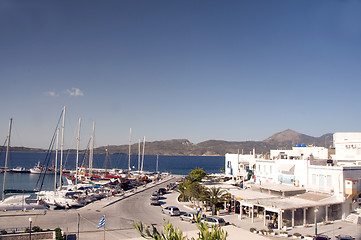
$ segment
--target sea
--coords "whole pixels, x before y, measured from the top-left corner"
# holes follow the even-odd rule
[[[177,175],[186,175],[195,168],[200,168],[209,173],[221,173],[221,169],[225,166],[225,156],[165,156],[159,155],[158,160],[158,172],[166,172]],[[44,179],[41,179],[39,174],[21,173],[12,173],[8,172],[6,178],[6,185],[5,189],[32,190],[41,188],[43,190],[50,190],[54,189],[54,174],[46,174]],[[41,165],[50,167],[55,165],[55,154],[19,152],[10,152],[8,160],[8,170],[20,166],[29,169],[35,166],[39,161]],[[109,154],[107,164],[107,169],[128,169],[128,155],[124,154]],[[157,167],[157,156],[151,155],[145,155],[143,169],[145,171],[155,172]],[[76,161],[76,154],[63,153],[63,168],[70,170],[75,169]],[[93,161],[93,168],[105,168],[106,162],[106,154],[94,154]],[[88,156],[79,154],[79,166],[88,167]],[[138,155],[131,155],[131,168],[138,171]],[[5,167],[5,152],[0,152],[0,167]],[[3,173],[0,173],[0,189],[2,192],[3,184]],[[60,161],[60,153],[58,156],[58,169]]]

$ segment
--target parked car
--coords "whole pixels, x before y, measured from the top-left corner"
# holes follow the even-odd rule
[[[349,235],[339,235],[335,237],[339,240],[353,240],[356,238]]]
[[[154,198],[159,199],[159,193],[158,192],[154,192],[151,196],[151,198]]]
[[[164,188],[160,188],[159,187],[158,192],[160,195],[164,195],[166,193],[166,189]]]
[[[194,222],[195,222],[196,213],[184,213],[180,215],[180,219],[183,221],[188,221],[193,223]]]
[[[167,206],[169,207],[162,208],[162,212],[165,214],[167,214],[173,216],[178,216],[180,215],[180,211],[177,207],[173,206]]]
[[[151,198],[150,201],[150,205],[160,205],[160,203],[158,199],[159,198]]]
[[[313,237],[313,240],[330,240],[330,238],[326,235],[317,235]]]
[[[210,216],[212,217],[207,217],[201,220],[202,222],[206,223],[210,226],[215,225],[221,226],[225,226],[226,224],[225,220],[223,218],[214,216]]]

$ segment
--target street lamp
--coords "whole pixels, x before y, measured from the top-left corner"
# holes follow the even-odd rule
[[[31,240],[31,236],[32,226],[32,219],[30,216],[29,221],[30,226],[29,229],[29,240]]]
[[[314,212],[315,214],[315,236],[317,236],[317,216],[318,208],[315,208]]]

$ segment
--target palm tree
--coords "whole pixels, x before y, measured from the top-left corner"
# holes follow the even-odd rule
[[[217,187],[214,187],[207,189],[204,194],[202,200],[203,200],[210,204],[212,208],[212,215],[215,215],[216,213],[216,205],[225,201],[229,198],[229,194],[224,190],[220,190],[222,189],[220,187],[216,188]]]

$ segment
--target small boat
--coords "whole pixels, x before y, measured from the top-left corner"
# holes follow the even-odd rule
[[[41,174],[43,168],[42,167],[41,165],[40,167],[40,162],[38,162],[37,165],[36,165],[32,168],[30,169],[30,173],[35,174]]]
[[[28,170],[27,170],[23,167],[18,166],[18,167],[11,169],[10,172],[15,173],[27,173],[30,171]]]

